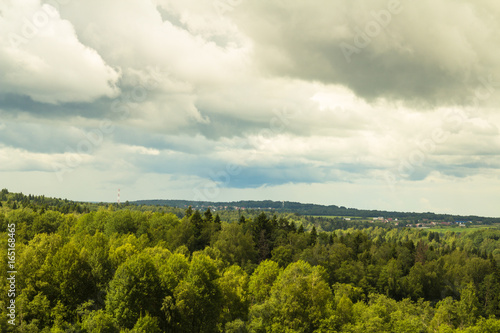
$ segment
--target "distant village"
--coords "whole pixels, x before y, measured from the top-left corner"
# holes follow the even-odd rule
[[[372,222],[387,223],[391,223],[397,226],[403,226],[415,228],[430,228],[442,226],[452,226],[465,227],[469,224],[473,223],[472,221],[456,221],[452,222],[442,221],[430,221],[427,219],[423,219],[422,222],[414,223],[405,223],[408,221],[402,222],[398,221],[398,218],[393,218],[376,217],[372,219]],[[350,221],[352,218],[345,218],[345,220]],[[480,221],[474,222],[479,224],[483,223]]]

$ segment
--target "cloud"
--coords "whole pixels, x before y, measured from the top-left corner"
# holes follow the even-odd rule
[[[90,155],[86,154],[68,153],[61,154],[41,153],[36,153],[22,149],[2,146],[0,148],[0,172],[17,172],[21,171],[26,172],[46,172],[50,175],[52,175],[51,179],[55,181],[57,180],[55,172],[57,165],[68,165],[68,161],[79,161],[79,165],[91,163],[94,158]]]
[[[69,21],[62,19],[56,9],[49,5],[41,5],[39,1],[32,0],[20,3],[2,2],[0,8],[2,15],[0,22],[0,29],[2,36],[0,40],[0,70],[3,74],[0,78],[0,84],[2,88],[2,94],[9,94],[26,95],[38,102],[54,104],[66,102],[89,102],[103,96],[115,96],[117,92],[116,83],[119,77],[119,73],[106,64],[96,51],[84,45],[79,41],[72,25]]]
[[[0,150],[3,179],[17,177],[25,192],[39,191],[52,182],[60,195],[91,200],[114,200],[117,187],[134,194],[137,199],[167,197],[193,199],[196,189],[210,192],[210,200],[257,198],[287,199],[372,208],[405,209],[429,205],[419,199],[426,198],[437,207],[462,208],[425,193],[430,192],[457,199],[457,185],[484,186],[488,194],[497,182],[500,150],[498,75],[498,5],[491,0],[439,2],[395,0],[311,1],[283,0],[234,2],[229,10],[217,10],[212,1],[188,0],[123,1],[115,0],[66,1],[55,10],[35,0],[20,3],[0,2],[0,23],[4,37],[0,42],[0,87]],[[27,42],[12,48],[8,36],[23,34],[24,17],[30,19],[50,9],[50,20]],[[386,28],[372,31],[364,46],[358,34],[376,27],[386,14]],[[355,47],[357,51],[347,56],[340,45]],[[387,173],[392,174],[397,186],[388,185]],[[103,120],[112,126],[102,131]],[[39,177],[39,183],[31,185],[29,181]],[[484,209],[492,212],[490,203]]]
[[[442,1],[438,3],[428,0],[423,1],[387,0],[368,1],[358,0],[348,2],[337,0],[328,2],[317,0],[305,2],[301,1],[245,1],[231,15],[244,33],[251,37],[254,42],[257,59],[265,70],[277,75],[345,85],[353,90],[358,95],[370,100],[379,97],[438,105],[469,102],[475,89],[482,86],[480,80],[491,74],[495,77],[500,76],[500,61],[497,56],[500,43],[498,37],[500,5],[492,0],[473,1]]]
[[[25,122],[21,123],[13,121],[6,121],[4,124],[5,128],[0,131],[0,142],[9,147],[23,149],[27,151],[39,153],[64,153],[70,147],[76,147],[79,141],[85,139],[85,132],[73,126],[66,126],[62,127],[45,124]],[[49,137],[47,133],[51,134]]]

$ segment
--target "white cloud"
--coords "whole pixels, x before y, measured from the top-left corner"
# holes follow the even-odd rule
[[[141,146],[125,146],[123,150],[124,150],[124,153],[132,153],[144,155],[149,155],[156,156],[160,154],[160,152],[158,149],[154,149]]]
[[[78,39],[71,22],[62,19],[56,9],[48,5],[41,5],[39,1],[32,1],[22,2],[1,2],[2,19],[0,21],[0,29],[2,36],[0,40],[0,70],[3,74],[0,78],[3,93],[17,94],[30,96],[33,100],[48,103],[73,102],[89,102],[103,96],[115,96],[118,92],[115,85],[119,76],[118,72],[107,65],[96,51],[82,44]]]
[[[62,154],[58,154],[36,153],[21,149],[9,147],[0,147],[0,171],[9,173],[17,171],[40,171],[49,172],[54,174],[54,180],[56,180],[55,172],[61,168],[60,167],[71,169],[89,163],[94,159],[91,155],[74,152],[70,152]]]

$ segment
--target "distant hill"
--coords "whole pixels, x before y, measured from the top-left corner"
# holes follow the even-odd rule
[[[257,209],[269,211],[288,212],[304,215],[321,216],[335,216],[354,217],[371,218],[375,217],[394,218],[399,218],[421,220],[426,219],[440,221],[465,221],[482,222],[486,224],[493,223],[500,223],[500,218],[473,216],[467,216],[444,214],[438,214],[430,212],[423,213],[386,211],[376,210],[364,210],[333,205],[306,204],[297,202],[264,200],[262,201],[245,201],[223,202],[195,201],[183,200],[140,200],[129,203],[138,205],[167,206],[182,208],[192,207],[198,209],[216,208],[220,210]]]
[[[463,216],[459,215],[439,214],[428,212],[424,213],[371,210],[364,210],[334,205],[305,204],[300,202],[262,200],[258,201],[213,202],[205,201],[173,200],[141,200],[123,203],[119,206],[115,203],[106,203],[78,202],[66,199],[52,198],[43,196],[26,195],[22,193],[12,193],[4,189],[0,191],[0,205],[4,204],[12,208],[19,207],[26,207],[35,209],[56,210],[65,213],[75,212],[84,213],[95,210],[102,206],[112,205],[119,209],[138,209],[141,205],[140,210],[151,210],[156,211],[160,207],[175,207],[169,210],[182,217],[185,209],[189,206],[199,210],[205,210],[210,207],[214,210],[234,211],[239,210],[259,210],[280,213],[293,213],[308,216],[348,217],[373,218],[380,217],[405,220],[414,222],[421,221],[445,221],[449,222],[462,221],[482,222],[484,224],[500,223],[500,217]]]

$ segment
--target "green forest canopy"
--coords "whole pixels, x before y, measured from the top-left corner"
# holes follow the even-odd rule
[[[295,214],[270,215],[260,211],[250,214],[238,212],[220,214],[207,210],[148,207],[120,209],[114,205],[90,204],[15,194],[2,191],[0,214],[0,241],[6,254],[9,224],[16,225],[16,327],[7,324],[7,279],[1,279],[1,308],[0,327],[2,332],[337,332],[500,332],[500,230],[493,228],[469,230],[459,233],[369,225],[335,225],[330,233],[313,219],[298,218]],[[1,260],[1,271],[8,272],[7,260]]]

